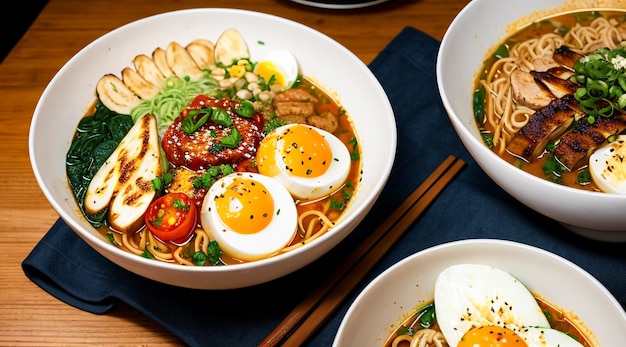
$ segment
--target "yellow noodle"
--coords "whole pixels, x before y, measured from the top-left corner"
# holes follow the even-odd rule
[[[173,253],[173,257],[175,261],[182,265],[193,266],[194,266],[194,263],[190,261],[185,258],[181,257],[180,254],[184,249],[184,247],[180,247],[180,246],[176,248]]]
[[[299,242],[290,246],[284,248],[278,253],[284,253],[300,247],[316,239],[322,235],[335,224],[321,211],[315,210],[310,210],[301,214],[298,219],[298,224],[300,229],[304,231],[305,238]],[[309,216],[314,216],[315,216],[314,220],[310,222],[306,229],[304,226],[302,221]],[[315,223],[321,223],[322,225],[321,229],[314,233],[313,235],[312,232]]]
[[[112,232],[111,233],[111,234],[116,245],[122,245],[122,235],[120,233]]]
[[[138,244],[135,242],[134,238],[129,236],[128,233],[124,233],[121,238],[122,244],[125,247],[131,252],[135,254],[139,255],[143,254],[143,250],[142,248],[140,249]]]
[[[392,342],[392,347],[397,347],[400,343],[405,342],[410,342],[410,347],[445,347],[449,346],[442,333],[436,330],[427,328],[425,329],[421,329],[415,332],[416,333],[412,336],[405,334],[397,336]]]
[[[208,254],[208,247],[210,240],[209,236],[208,235],[203,229],[197,228],[195,231],[194,249],[196,252],[201,251],[206,254]]]
[[[152,235],[152,233],[148,233],[148,240],[147,244],[149,252],[155,257],[160,259],[168,261],[173,260],[174,257],[172,253],[170,248]]]

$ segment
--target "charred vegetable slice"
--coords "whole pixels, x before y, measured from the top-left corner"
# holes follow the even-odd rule
[[[214,45],[211,41],[204,39],[196,39],[188,44],[185,48],[188,52],[194,61],[198,66],[201,69],[213,68],[215,66],[214,49]]]
[[[135,231],[143,225],[143,216],[148,207],[155,197],[156,193],[150,182],[161,175],[161,152],[155,116],[147,115],[136,121],[133,126],[92,179],[87,190],[84,201],[84,210],[91,214],[98,214],[108,210],[108,222],[110,227],[121,232],[130,232]]]
[[[151,58],[146,55],[142,54],[136,56],[133,62],[136,71],[148,82],[156,86],[161,87],[165,81],[165,77],[159,69],[156,64]]]
[[[215,62],[224,66],[229,66],[240,59],[248,59],[250,56],[246,41],[245,40],[239,31],[231,28],[224,31],[215,43]]]
[[[122,79],[124,83],[131,90],[142,99],[151,99],[155,97],[161,90],[160,86],[157,86],[152,84],[142,77],[139,73],[132,69],[127,67],[122,70]]]
[[[199,78],[203,75],[203,72],[194,61],[185,48],[176,42],[171,42],[166,49],[166,58],[169,66],[176,76],[183,78],[187,76],[193,80]]]
[[[140,97],[131,90],[123,81],[113,74],[105,74],[98,82],[96,86],[96,90],[99,98],[106,107],[115,112],[122,114],[130,115],[132,108],[138,105],[141,101]]]

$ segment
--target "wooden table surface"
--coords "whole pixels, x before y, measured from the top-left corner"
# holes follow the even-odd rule
[[[28,133],[33,111],[41,93],[57,71],[79,50],[100,36],[115,28],[147,16],[174,10],[203,7],[238,8],[269,13],[300,22],[330,36],[356,54],[367,65],[404,26],[412,26],[440,40],[456,14],[467,4],[469,0],[393,0],[370,8],[343,10],[320,9],[287,1],[269,0],[127,0],[118,2],[110,0],[50,0],[40,15],[0,66],[0,164],[0,195],[0,346],[134,345],[181,345],[180,341],[169,332],[129,306],[121,304],[105,315],[94,315],[72,307],[56,299],[30,281],[23,273],[21,263],[59,216],[41,192],[32,172],[28,154]]]

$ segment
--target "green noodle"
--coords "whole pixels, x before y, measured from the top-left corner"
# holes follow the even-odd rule
[[[158,130],[161,136],[170,125],[180,114],[183,108],[199,94],[205,94],[211,96],[217,95],[218,82],[207,73],[200,78],[195,80],[190,80],[174,76],[166,78],[162,89],[153,99],[145,100],[131,110],[131,116],[134,121],[147,114],[153,114],[157,118]]]

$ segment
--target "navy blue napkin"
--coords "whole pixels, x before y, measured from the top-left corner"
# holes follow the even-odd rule
[[[436,84],[435,65],[439,42],[412,27],[405,27],[369,65],[387,92],[396,115],[398,130],[398,151],[389,181],[372,211],[353,233],[321,259],[294,273],[268,283],[241,289],[222,291],[208,291],[187,289],[161,284],[135,275],[113,264],[92,250],[61,220],[56,222],[23,262],[23,270],[32,281],[58,299],[79,309],[105,315],[116,303],[125,302],[160,324],[190,346],[207,346],[231,345],[252,346],[258,344],[326,274],[328,268],[339,262],[370,233],[450,154],[462,158],[468,164],[407,233],[376,266],[367,277],[308,342],[313,346],[329,346],[349,305],[370,280],[398,261],[425,248],[451,241],[474,238],[504,239],[526,243],[555,253],[579,265],[604,284],[622,305],[626,304],[626,253],[623,243],[606,243],[583,238],[565,229],[561,225],[526,208],[494,184],[473,161],[454,132],[441,103]]]

